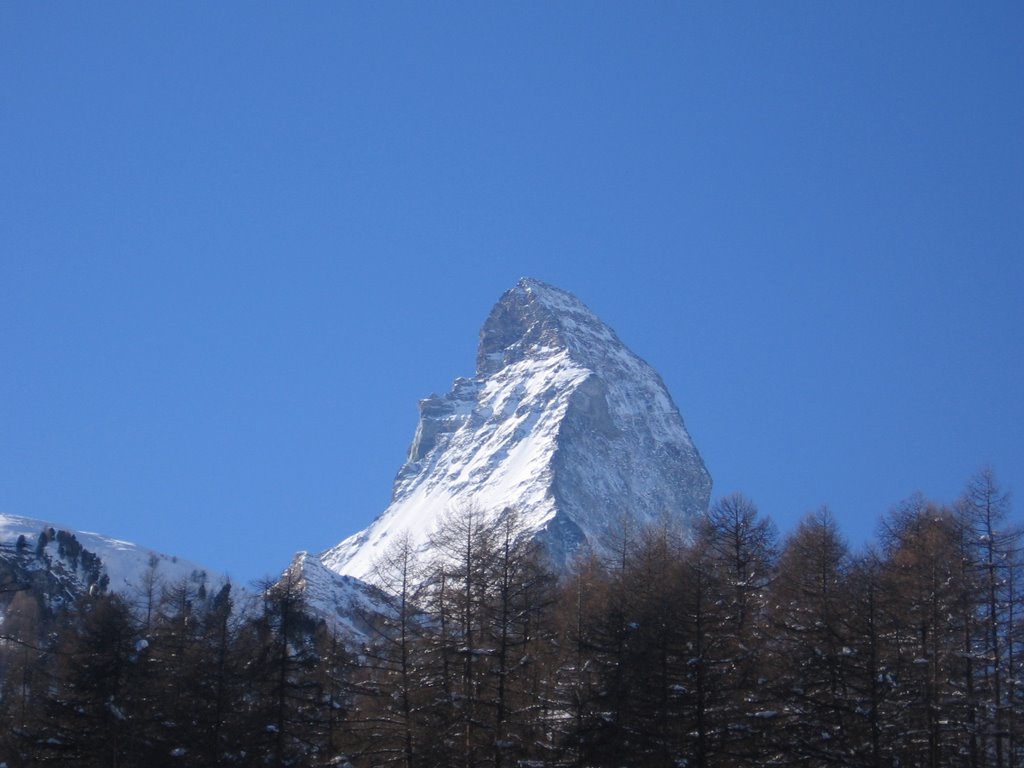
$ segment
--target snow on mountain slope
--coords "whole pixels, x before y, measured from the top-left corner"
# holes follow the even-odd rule
[[[370,624],[374,618],[388,613],[389,607],[377,589],[366,582],[354,577],[341,575],[327,568],[317,556],[304,552],[299,552],[277,583],[281,583],[291,577],[302,594],[306,609],[313,615],[323,619],[329,627],[350,638],[363,639],[372,636]]]
[[[226,579],[192,562],[157,552],[138,545],[89,532],[73,531],[64,526],[25,517],[0,514],[0,548],[8,556],[18,552],[17,544],[19,536],[25,536],[24,561],[28,568],[60,568],[66,586],[71,589],[87,589],[94,575],[102,580],[107,589],[129,595],[141,586],[145,574],[152,568],[160,582],[169,585],[185,580],[197,584],[205,582],[209,586],[222,584]],[[83,550],[99,558],[98,573],[90,575],[85,558],[80,555],[72,556],[66,552],[71,549],[64,536],[57,537],[58,532],[73,537]],[[45,530],[49,535],[42,551],[47,560],[36,558],[40,536]]]
[[[426,549],[431,533],[448,510],[470,506],[495,515],[507,506],[517,507],[526,525],[543,540],[555,564],[564,563],[582,546],[605,552],[613,546],[624,516],[645,524],[667,514],[687,520],[706,511],[712,481],[658,373],[624,346],[613,331],[573,295],[526,277],[501,297],[482,328],[475,377],[456,379],[451,392],[420,401],[421,418],[406,462],[397,475],[391,504],[374,523],[321,555],[322,564],[337,574],[368,578],[374,563],[396,536],[407,530],[416,546]]]

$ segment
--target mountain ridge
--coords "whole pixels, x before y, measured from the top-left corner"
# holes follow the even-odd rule
[[[16,515],[0,513],[0,594],[30,589],[50,610],[69,605],[79,596],[97,591],[119,593],[132,601],[154,585],[171,587],[180,583],[211,589],[220,588],[230,580],[225,576],[187,559],[157,551],[134,543],[87,531],[74,530],[60,524]],[[0,603],[0,625],[5,611]]]

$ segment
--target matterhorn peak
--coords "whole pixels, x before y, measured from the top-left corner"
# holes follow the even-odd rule
[[[607,553],[620,536],[624,519],[641,525],[671,515],[685,522],[706,511],[712,481],[663,382],[653,369],[624,346],[613,331],[573,295],[532,278],[524,278],[501,297],[482,326],[475,377],[456,379],[449,393],[420,401],[420,420],[405,464],[397,474],[391,504],[372,525],[321,555],[323,564],[335,573],[365,578],[393,539],[407,534],[415,547],[426,549],[439,522],[452,510],[472,508],[493,516],[515,507],[523,524],[541,540],[555,565],[564,564],[581,549]]]
[[[537,356],[567,349],[575,359],[587,359],[594,350],[608,344],[621,345],[613,331],[579,300],[573,295],[532,278],[523,278],[511,289],[504,294],[492,310],[481,331],[477,362],[477,376],[486,376],[529,355]]]

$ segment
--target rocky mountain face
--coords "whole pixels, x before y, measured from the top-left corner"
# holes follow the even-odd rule
[[[526,526],[541,540],[556,565],[563,565],[583,547],[604,553],[612,549],[626,519],[642,525],[669,514],[685,521],[706,511],[712,486],[710,477],[674,403],[657,373],[627,348],[607,325],[573,295],[533,279],[524,279],[500,298],[482,327],[474,377],[456,379],[450,392],[443,396],[432,395],[420,402],[420,418],[407,460],[398,473],[390,505],[374,523],[319,556],[323,567],[336,574],[367,579],[375,561],[397,537],[407,533],[417,548],[426,549],[432,532],[448,512],[471,506],[486,515],[496,515],[509,506],[516,508]]]

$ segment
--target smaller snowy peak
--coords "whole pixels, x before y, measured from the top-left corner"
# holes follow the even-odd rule
[[[0,562],[23,578],[36,572],[53,575],[61,590],[69,597],[94,587],[129,595],[144,588],[147,578],[168,586],[184,582],[210,587],[222,585],[226,579],[196,563],[92,532],[76,531],[64,526],[26,517],[0,514]]]
[[[388,610],[386,602],[380,592],[368,583],[350,576],[339,575],[325,566],[319,557],[313,556],[306,552],[299,552],[273,588],[280,589],[286,585],[293,587],[302,595],[305,608],[332,628],[351,638],[366,638],[371,632],[371,622],[375,618],[386,614]]]

